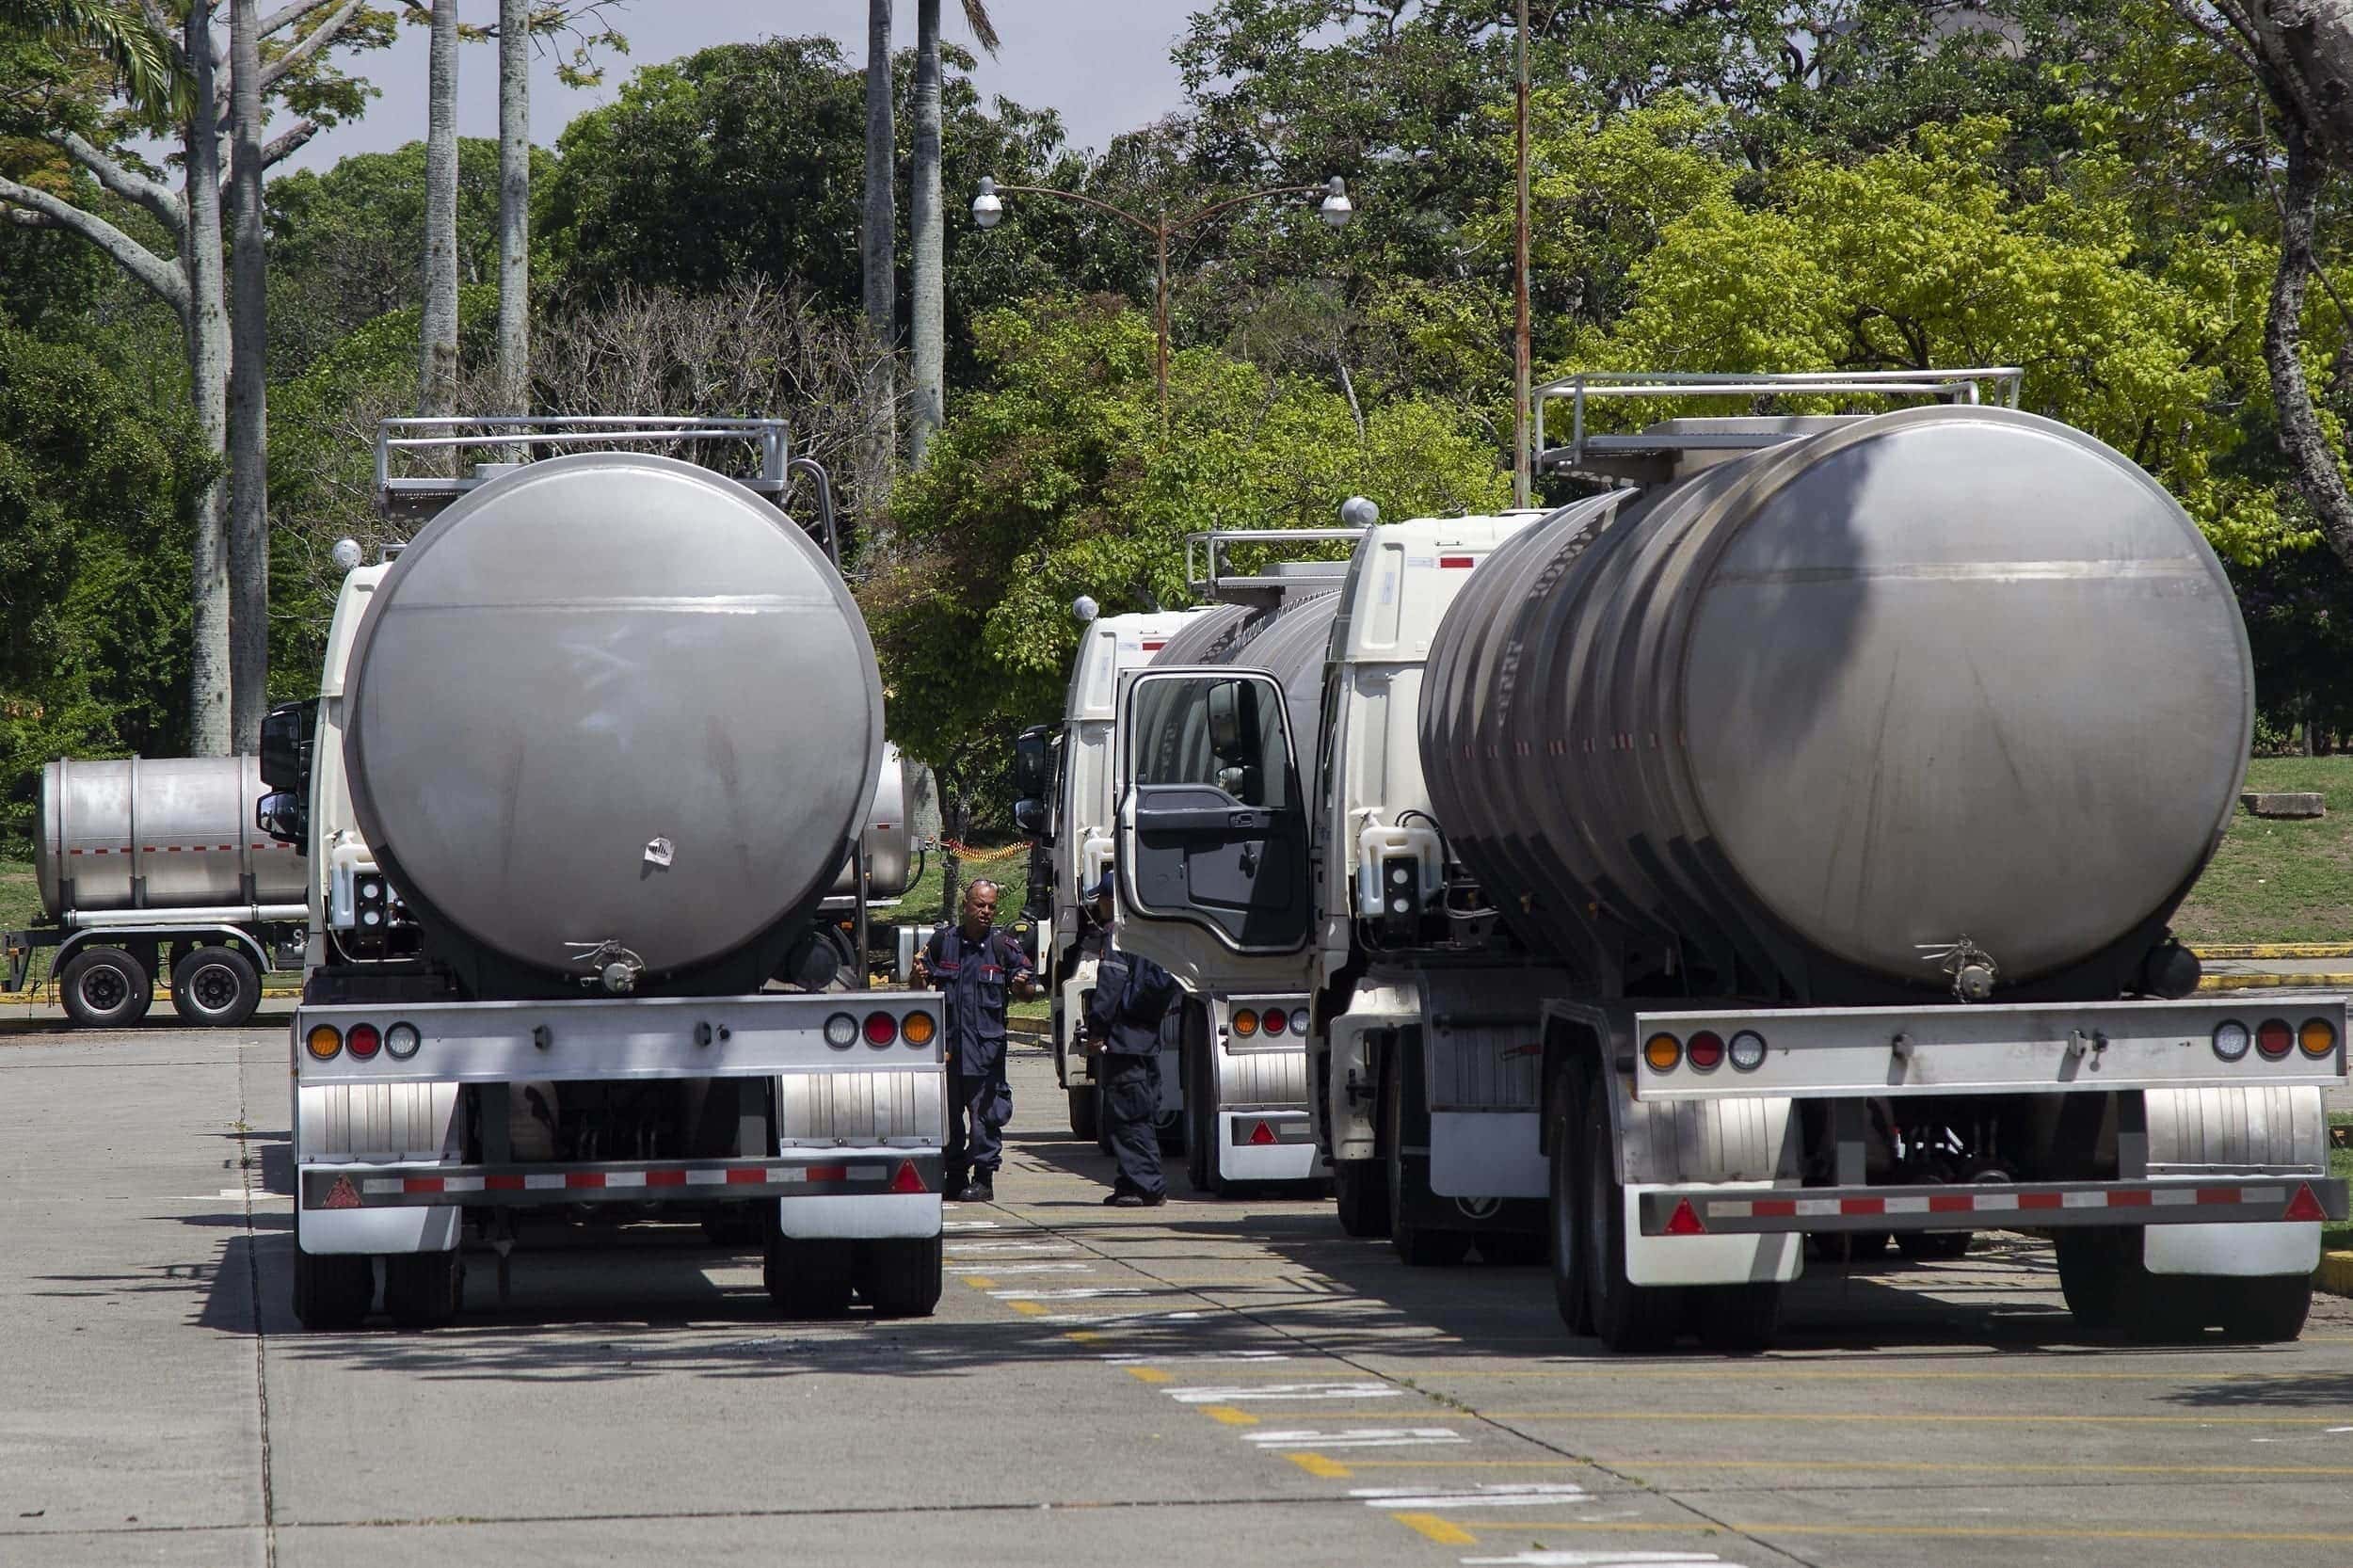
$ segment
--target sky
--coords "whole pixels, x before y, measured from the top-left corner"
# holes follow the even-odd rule
[[[1000,59],[982,55],[965,26],[959,0],[943,0],[944,36],[980,57],[973,80],[984,99],[1002,93],[1028,106],[1059,109],[1071,145],[1100,150],[1119,132],[1136,128],[1181,106],[1182,88],[1168,53],[1203,0],[991,0],[989,10],[1002,42]],[[613,101],[632,70],[715,44],[782,35],[827,34],[842,41],[846,60],[860,65],[866,54],[867,0],[628,0],[608,9],[609,24],[629,38],[630,56],[607,59],[604,84],[589,90],[566,88],[544,53],[535,68],[532,90],[534,140],[551,146],[567,120],[586,108]],[[391,49],[346,58],[382,91],[362,119],[323,133],[276,169],[326,167],[350,153],[387,151],[424,136],[426,111],[426,33],[420,26],[404,26]],[[487,42],[460,49],[459,135],[488,137],[497,135],[496,45]],[[894,0],[895,47],[913,47],[916,0]],[[468,24],[495,24],[497,0],[460,0],[460,18]]]

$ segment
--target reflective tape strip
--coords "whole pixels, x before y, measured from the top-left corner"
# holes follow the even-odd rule
[[[1716,1198],[1691,1195],[1706,1218],[1721,1221],[1814,1218],[1861,1218],[1920,1214],[2005,1214],[2118,1208],[2241,1207],[2258,1208],[2287,1203],[2292,1189],[2281,1185],[2197,1187],[2178,1186],[2100,1189],[2016,1190],[1982,1192],[1961,1192],[1885,1196]],[[1674,1193],[1650,1194],[1663,1204],[1680,1200]]]

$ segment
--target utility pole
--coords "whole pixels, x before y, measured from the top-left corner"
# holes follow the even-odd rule
[[[1529,291],[1529,84],[1528,0],[1517,0],[1517,24],[1515,118],[1516,146],[1516,205],[1514,245],[1514,415],[1513,504],[1524,509],[1531,504],[1532,484],[1531,469],[1534,433],[1530,430],[1531,360]]]

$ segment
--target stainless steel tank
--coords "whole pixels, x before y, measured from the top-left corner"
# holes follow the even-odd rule
[[[255,803],[267,791],[260,779],[258,758],[245,757],[51,761],[42,770],[36,827],[37,880],[44,910],[54,920],[78,912],[302,904],[307,897],[304,856],[259,833],[252,824]]]
[[[872,900],[896,899],[906,891],[912,868],[914,837],[905,785],[905,764],[896,744],[885,745],[877,784],[862,830],[869,894]],[[840,897],[854,894],[856,889],[852,865],[845,862],[827,896]]]
[[[1449,842],[1526,942],[1569,960],[1638,951],[1713,970],[1719,983],[1830,1000],[1892,987],[1945,986],[1955,949],[1989,959],[2004,984],[2129,968],[2157,937],[2228,825],[2244,771],[2253,704],[2245,631],[2222,568],[2188,517],[2149,475],[2095,439],[2047,420],[1994,408],[1919,408],[1872,418],[1742,456],[1635,497],[1604,527],[1590,503],[1520,536],[1483,562],[1438,630],[1422,695],[1420,747],[1432,800]]]
[[[872,651],[858,608],[822,552],[795,524],[751,492],[694,464],[643,455],[592,454],[536,462],[471,492],[428,523],[389,571],[355,637],[347,681],[344,753],[360,828],[440,952],[462,965],[479,949],[509,961],[486,986],[581,976],[612,960],[642,962],[646,986],[683,992],[756,986],[841,872],[852,834],[875,795],[883,742],[883,699]]]

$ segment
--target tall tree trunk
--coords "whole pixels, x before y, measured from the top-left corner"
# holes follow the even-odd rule
[[[501,0],[499,56],[501,249],[499,277],[498,370],[501,411],[517,415],[529,412],[529,220],[531,136],[529,83],[531,0]]]
[[[2281,207],[2281,245],[2265,330],[2264,350],[2274,398],[2280,445],[2329,545],[2342,560],[2353,565],[2353,501],[2336,453],[2317,416],[2300,355],[2301,312],[2316,263],[2313,249],[2315,212],[2326,171],[2297,116],[2282,117],[2281,129],[2286,150]]]
[[[869,47],[867,56],[865,174],[861,241],[864,322],[872,360],[867,378],[866,396],[883,412],[862,460],[860,493],[872,510],[887,489],[896,455],[895,273],[895,135],[891,49],[892,0],[869,0]]]
[[[231,492],[230,544],[232,699],[231,725],[233,748],[240,753],[257,752],[267,695],[269,643],[269,540],[266,460],[266,256],[264,233],[262,67],[256,0],[231,0],[232,245],[232,334],[229,408]]]
[[[944,419],[944,234],[941,195],[941,120],[940,0],[917,0],[918,43],[914,96],[915,127],[911,188],[912,296],[912,399],[910,410],[910,462],[921,467],[930,440]]]
[[[446,416],[455,412],[457,357],[457,281],[456,229],[457,158],[456,103],[457,81],[457,0],[435,0],[431,16],[423,311],[421,339],[419,413],[424,416]]]
[[[225,457],[228,417],[226,378],[229,358],[229,327],[224,301],[218,141],[208,111],[216,90],[211,22],[215,0],[192,0],[183,24],[195,112],[184,126],[186,237],[180,260],[189,287],[184,327],[194,416],[202,450],[216,460]],[[232,748],[231,607],[227,520],[230,481],[224,462],[208,479],[196,497],[192,569],[190,750],[198,756],[228,755]]]

